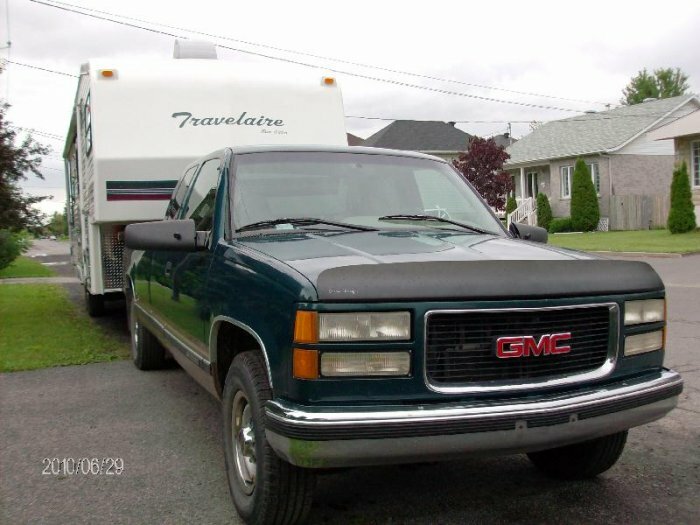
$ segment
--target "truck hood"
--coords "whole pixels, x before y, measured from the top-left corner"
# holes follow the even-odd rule
[[[587,254],[546,245],[488,234],[478,234],[444,231],[428,230],[424,231],[320,232],[285,232],[240,237],[238,242],[287,264],[305,276],[316,287],[319,300],[330,301],[495,298],[525,298],[607,294],[663,290],[663,284],[652,268],[645,263],[630,261],[609,261]]]

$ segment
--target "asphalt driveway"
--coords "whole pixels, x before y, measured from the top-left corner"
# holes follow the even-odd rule
[[[0,375],[0,523],[237,523],[224,476],[218,403],[179,369],[144,373],[125,361]],[[437,464],[352,469],[321,476],[310,522],[319,524],[352,523],[696,523],[700,522],[700,359],[696,350],[700,347],[700,255],[677,259],[650,259],[668,285],[670,329],[667,363],[683,373],[686,384],[679,408],[661,421],[631,431],[626,451],[613,469],[593,481],[563,483],[547,479],[534,470],[524,456],[480,458]],[[67,476],[44,474],[45,458],[86,458],[123,458],[124,468],[122,475],[82,474]]]

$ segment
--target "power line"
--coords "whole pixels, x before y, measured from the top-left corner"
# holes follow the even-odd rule
[[[247,45],[303,56],[371,69],[429,80],[455,84],[528,96],[574,102],[598,104],[607,106],[611,104],[605,102],[563,97],[532,92],[521,91],[498,87],[466,82],[454,79],[444,78],[402,70],[395,69],[316,54],[250,41],[205,32],[182,27],[174,26],[139,18],[133,17],[59,1],[51,0],[51,4],[46,5],[54,4],[119,18],[166,28],[173,30],[182,31],[206,37],[241,43]]]
[[[578,113],[579,110],[555,106],[507,100],[426,86],[349,71],[300,61],[252,51],[219,44],[214,44],[218,47],[241,53],[316,69],[328,70],[335,73],[383,83],[446,95],[457,96],[490,102],[534,108]],[[187,37],[168,32],[142,26],[128,22],[113,19],[46,2],[41,0],[29,0],[35,3],[65,11],[142,30],[171,37],[187,39]]]
[[[24,131],[31,134],[35,134],[46,138],[58,140],[64,140],[63,136],[56,134],[35,129],[36,128],[22,127],[13,125],[9,125],[8,127],[22,131]]]
[[[56,70],[50,69],[12,60],[6,59],[0,59],[2,62],[20,66],[51,73],[70,77],[79,78],[79,75],[76,75]]]

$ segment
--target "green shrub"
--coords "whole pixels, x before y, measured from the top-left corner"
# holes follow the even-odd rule
[[[570,207],[572,227],[574,231],[592,231],[596,230],[600,217],[598,200],[589,169],[582,159],[577,159],[574,170],[571,192],[571,202]]]
[[[563,218],[555,218],[551,220],[548,229],[549,233],[569,232],[574,231],[572,225],[572,220],[568,217]]]
[[[8,230],[0,230],[0,271],[8,266],[24,251],[26,244],[21,236]]]
[[[539,193],[537,196],[537,225],[548,230],[549,226],[552,220],[552,212],[550,204],[547,195],[543,193]]]
[[[671,187],[671,205],[667,223],[667,227],[671,233],[684,233],[694,230],[696,226],[696,220],[689,179],[686,163],[684,162],[679,166],[677,166],[673,173],[673,177]]]
[[[511,214],[518,207],[517,202],[514,196],[509,196],[507,200],[505,209],[506,215],[507,216]]]

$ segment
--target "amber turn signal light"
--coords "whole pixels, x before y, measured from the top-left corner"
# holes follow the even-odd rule
[[[318,343],[318,314],[313,311],[307,311],[299,310],[296,314],[294,330],[294,342],[301,343]]]
[[[318,351],[314,350],[303,349],[295,348],[293,351],[293,376],[297,379],[315,379],[319,377],[319,358]]]

